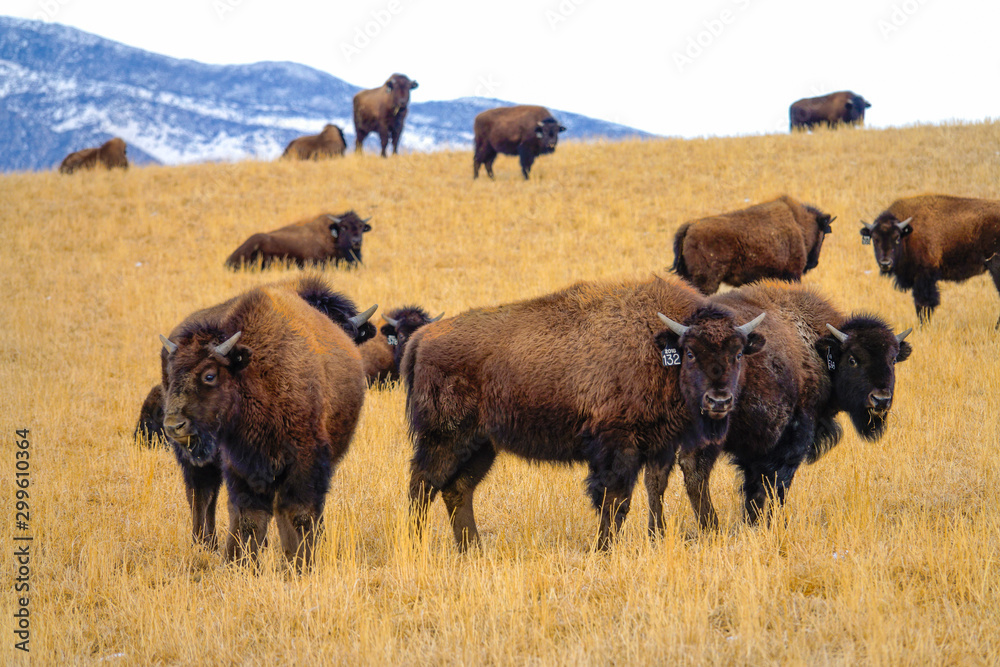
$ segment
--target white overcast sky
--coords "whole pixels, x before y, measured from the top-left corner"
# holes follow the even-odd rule
[[[658,0],[364,0],[340,1],[189,0],[3,0],[0,13],[65,24],[156,53],[221,65],[276,60],[303,63],[364,87],[377,86],[395,71],[420,81],[414,102],[478,95],[568,110],[671,136],[754,134],[788,130],[787,106],[796,99],[849,88],[870,100],[867,123],[876,127],[1000,117],[1000,0]]]

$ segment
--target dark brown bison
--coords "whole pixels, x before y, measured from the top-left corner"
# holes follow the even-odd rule
[[[275,513],[284,553],[301,567],[310,563],[315,535],[321,524],[325,495],[335,466],[346,451],[360,412],[365,387],[359,351],[351,337],[329,316],[357,310],[316,276],[255,288],[242,295],[190,315],[162,340],[163,427],[183,471],[195,541],[215,546],[215,509],[219,487],[224,476],[230,501],[230,527],[226,550],[227,559],[254,558],[264,541],[270,516]],[[359,336],[369,312],[350,317],[345,325]]]
[[[289,158],[303,160],[315,160],[343,156],[346,149],[346,143],[342,131],[337,125],[327,124],[319,135],[309,135],[297,138],[290,142],[283,153],[282,158]]]
[[[743,357],[764,346],[764,339],[752,330],[762,318],[740,324],[729,315],[707,311],[678,347],[673,332],[664,330],[662,311],[682,320],[689,317],[705,300],[681,280],[655,278],[649,281],[605,284],[578,284],[555,294],[498,307],[475,310],[422,327],[412,335],[400,369],[407,391],[407,409],[414,446],[410,486],[411,511],[419,528],[436,493],[442,494],[459,549],[479,542],[473,511],[473,493],[501,450],[535,461],[588,463],[587,491],[600,516],[598,547],[607,548],[628,512],[632,488],[643,465],[672,466],[678,446],[688,451],[725,438],[729,415],[741,396]]]
[[[683,223],[675,234],[673,270],[706,294],[714,294],[722,281],[737,287],[766,277],[799,282],[802,275],[817,266],[825,235],[832,232],[830,225],[835,218],[788,196],[783,196],[778,199],[735,211]]]
[[[746,516],[751,524],[759,520],[771,495],[781,504],[801,462],[813,463],[838,442],[842,432],[834,417],[845,410],[860,435],[871,442],[881,437],[894,396],[895,364],[908,358],[912,348],[903,340],[911,330],[896,335],[881,319],[868,315],[844,316],[820,295],[811,290],[772,281],[764,281],[711,298],[712,305],[741,319],[768,313],[758,330],[767,340],[766,350],[745,361],[743,399],[736,404],[724,442],[681,454],[679,461],[689,498],[703,528],[717,526],[717,517],[709,494],[708,477],[720,452],[727,453],[742,473]],[[653,466],[647,469],[646,484],[650,500],[650,531],[662,532],[662,498],[670,468]],[[683,343],[684,327],[677,328]]]
[[[536,157],[554,152],[558,141],[558,135],[567,129],[558,123],[548,110],[540,106],[516,106],[487,110],[477,115],[474,121],[474,179],[478,177],[480,165],[485,165],[488,176],[494,178],[492,166],[497,154],[519,155],[523,177],[528,180],[531,167]]]
[[[832,128],[841,124],[854,125],[863,124],[866,109],[872,106],[863,97],[850,91],[841,91],[818,97],[801,99],[793,103],[789,108],[790,130],[801,129],[809,129],[814,126],[822,124]]]
[[[325,213],[312,218],[307,218],[270,232],[254,234],[240,245],[226,260],[226,265],[234,270],[260,261],[263,269],[275,262],[291,262],[301,268],[308,264],[316,265],[331,262],[336,265],[342,262],[349,266],[353,266],[362,261],[362,250],[363,234],[371,231],[370,218],[360,219],[353,210],[339,215]]]
[[[912,289],[916,312],[921,323],[927,321],[940,302],[939,280],[960,282],[988,271],[1000,292],[1000,201],[937,195],[926,195],[897,200],[870,224],[863,222],[861,233],[864,243],[872,243],[881,275],[893,277],[897,288],[904,291]],[[1000,328],[999,318],[995,328]]]
[[[356,152],[361,152],[364,140],[370,132],[378,132],[381,144],[381,156],[386,157],[386,148],[391,138],[394,155],[398,152],[398,146],[406,117],[410,100],[410,92],[418,88],[418,83],[399,73],[391,75],[382,86],[378,88],[360,91],[353,97],[353,106],[356,135]]]
[[[369,385],[380,385],[398,381],[400,364],[409,337],[419,328],[429,323],[437,321],[443,317],[444,313],[432,318],[419,306],[406,306],[391,311],[382,317],[385,322],[380,328],[377,336],[360,347],[366,376]]]
[[[150,390],[143,402],[133,435],[133,439],[151,447],[166,441],[166,435],[163,429],[163,393],[161,384],[156,384]]]
[[[96,148],[89,148],[74,152],[68,155],[62,162],[59,169],[60,173],[71,174],[80,169],[93,169],[100,165],[107,169],[119,168],[128,169],[127,145],[121,138],[115,137],[105,143],[101,146]]]

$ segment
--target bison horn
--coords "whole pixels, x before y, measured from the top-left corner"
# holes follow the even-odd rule
[[[896,225],[901,231],[907,228],[912,220],[912,216],[901,222],[897,222]]]
[[[766,314],[767,313],[763,312],[752,320],[740,326],[736,327],[736,330],[746,336],[748,336],[763,320]]]
[[[221,356],[225,356],[229,354],[240,338],[243,332],[238,331],[226,341],[215,347],[214,352]]]
[[[331,215],[328,214],[326,217],[335,223],[340,223],[342,218]]]
[[[912,331],[912,327],[906,330],[895,336],[897,343],[902,342]]]
[[[388,316],[382,315],[383,319],[390,325],[394,328],[399,329],[399,320],[396,320]]]
[[[690,327],[682,325],[661,313],[657,312],[658,316],[665,325],[672,331],[679,336],[683,336],[688,331]]]
[[[177,344],[176,344],[171,341],[166,337],[160,333],[159,337],[161,342],[163,346],[169,354],[174,353],[178,348]]]
[[[378,308],[378,304],[374,304],[369,309],[350,318],[348,321],[356,327],[359,327],[368,321]]]
[[[862,223],[869,231],[873,230],[875,225],[873,223],[869,223],[863,220],[862,219]]]
[[[832,324],[827,323],[826,326],[838,341],[842,343],[846,342],[848,336],[831,325]]]
[[[369,218],[363,219],[361,221],[362,223],[366,223],[370,221],[372,219],[371,215]]]
[[[427,323],[430,323],[438,321],[444,317],[445,313],[446,312],[441,312],[439,315],[433,318],[429,319]]]

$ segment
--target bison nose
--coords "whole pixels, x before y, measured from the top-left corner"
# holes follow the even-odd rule
[[[877,412],[884,412],[890,409],[892,402],[892,392],[888,390],[873,390],[868,397],[868,404],[869,408]]]
[[[163,423],[164,429],[168,436],[174,439],[181,439],[186,437],[189,435],[186,428],[188,423],[184,418],[178,417],[172,418],[165,418]]]
[[[733,395],[727,391],[723,392],[717,391],[711,391],[704,394],[703,405],[703,409],[708,412],[710,416],[717,418],[724,416],[731,410],[733,403]]]

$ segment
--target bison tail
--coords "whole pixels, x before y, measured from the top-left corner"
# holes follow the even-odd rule
[[[675,235],[673,248],[674,250],[674,262],[671,270],[677,275],[685,279],[690,279],[690,273],[686,264],[683,253],[683,244],[691,223],[683,223]]]

